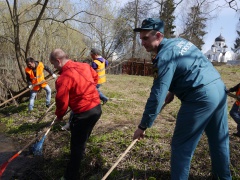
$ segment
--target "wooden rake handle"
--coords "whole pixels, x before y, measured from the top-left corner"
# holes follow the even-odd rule
[[[101,180],[105,180],[113,170],[118,164],[122,159],[128,152],[138,140],[139,139],[136,139],[133,141],[132,142],[121,156],[115,163],[104,176]]]
[[[7,100],[0,104],[0,107],[5,104],[18,97],[22,95],[23,94],[24,94],[29,91],[30,91],[30,89],[26,89],[26,90],[11,98]]]
[[[31,90],[28,88],[27,89],[15,96],[7,100],[0,104],[0,107],[5,104],[18,97],[24,94],[29,91]],[[48,79],[40,82],[40,83],[33,85],[33,87],[37,86],[52,79],[54,78],[52,77],[51,77]]]
[[[113,170],[118,164],[122,159],[134,145],[138,140],[139,139],[136,139],[133,141],[132,142],[121,156],[111,168],[110,170],[109,168],[109,170],[104,176],[101,180],[105,180]],[[168,103],[164,103],[160,111],[160,112],[164,109],[167,104]]]
[[[52,103],[51,105],[46,111],[37,121],[38,124],[47,114],[50,110],[56,103],[56,102]]]
[[[229,92],[229,93],[226,94],[231,97],[236,99],[236,100],[240,101],[240,97],[238,97],[238,96],[233,94]]]

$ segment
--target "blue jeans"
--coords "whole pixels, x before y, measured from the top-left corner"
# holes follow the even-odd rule
[[[99,88],[100,88],[101,84],[97,84],[97,86],[96,86],[99,93],[100,98],[103,102],[108,101],[108,98],[101,92]]]
[[[30,112],[31,111],[33,110],[35,98],[38,91],[31,90],[30,95],[30,100],[28,108]],[[46,105],[50,105],[51,97],[51,89],[49,85],[47,85],[47,86],[43,88],[46,92]]]
[[[230,115],[237,124],[237,130],[240,134],[240,115],[239,106],[236,105],[236,103],[234,103],[230,111]]]
[[[208,141],[212,165],[212,173],[214,177],[223,180],[231,180],[230,165],[229,140],[227,107],[227,96],[225,92],[225,86],[221,80],[217,80],[207,85],[194,91],[188,93],[188,94],[185,98],[181,100],[182,105],[178,113],[176,124],[172,140],[171,149],[172,147],[171,162],[171,180],[187,180],[189,175],[190,163],[197,145],[204,131],[205,131]]]

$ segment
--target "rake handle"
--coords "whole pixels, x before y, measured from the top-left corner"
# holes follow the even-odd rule
[[[49,132],[54,124],[56,119],[57,119],[57,115],[52,122],[49,126],[49,127],[45,133],[43,137],[45,136],[46,137]],[[72,110],[70,108],[65,114],[65,115]],[[52,105],[55,104],[54,102]],[[42,135],[44,133],[40,134]],[[41,137],[40,136],[36,137],[39,138],[37,137]],[[34,139],[35,141],[36,139],[36,138]],[[49,108],[50,110],[50,107]],[[32,141],[31,140],[31,142],[32,142]]]
[[[229,92],[228,91],[227,95],[234,98],[239,101],[240,101],[240,97],[238,97],[238,96],[233,94]]]
[[[18,154],[19,154],[28,147],[34,142],[41,136],[44,134],[44,132],[42,133],[32,140],[19,151]],[[46,132],[45,131],[45,135],[49,132],[53,125],[56,119],[57,118],[55,118],[50,125]]]
[[[11,98],[7,100],[0,104],[0,106],[1,106],[16,98],[22,95],[23,94],[24,94],[29,91],[30,91],[30,89],[26,89],[26,90]]]
[[[0,166],[1,167],[0,169],[1,171],[0,176],[0,180],[1,180],[1,177],[5,170],[8,164],[22,153],[22,151],[23,151],[28,147],[34,142],[41,136],[45,133],[44,132],[42,133],[33,139],[19,151],[10,158],[3,164]],[[52,121],[52,122],[45,134],[46,135],[50,130],[53,125],[56,118]]]
[[[109,168],[109,170],[104,176],[101,180],[105,180],[114,169],[122,159],[128,152],[138,140],[139,139],[136,139],[133,141],[132,142],[121,156],[111,168],[110,170]],[[168,103],[164,103],[160,111],[161,112],[167,104]]]
[[[29,88],[27,89],[26,90],[11,98],[7,100],[0,104],[0,107],[5,104],[14,99],[22,95],[23,94],[24,94],[29,91],[31,90]],[[52,77],[51,77],[47,80],[45,80],[39,83],[34,85],[33,87],[37,86],[52,79],[54,78]]]
[[[133,141],[132,142],[121,156],[109,170],[104,176],[101,180],[105,180],[113,170],[118,164],[122,159],[128,152],[132,147],[138,140],[139,139],[136,139]]]
[[[52,103],[51,105],[46,111],[43,116],[40,117],[37,121],[38,124],[47,114],[50,110],[56,103],[56,102]]]

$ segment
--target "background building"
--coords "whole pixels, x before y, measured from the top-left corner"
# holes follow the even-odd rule
[[[227,62],[235,60],[235,53],[233,51],[229,50],[228,51],[228,47],[225,42],[225,38],[220,34],[215,40],[215,41],[210,50],[208,50],[205,54],[210,61],[213,62],[220,62],[227,63]]]

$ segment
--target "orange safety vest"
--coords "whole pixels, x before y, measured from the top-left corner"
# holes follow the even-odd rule
[[[236,92],[236,96],[239,97],[240,97],[240,86],[239,84],[238,91]],[[238,99],[236,102],[236,105],[240,106],[240,101]]]
[[[42,62],[39,62],[38,66],[36,68],[36,76],[35,78],[34,73],[32,69],[27,67],[26,66],[25,71],[28,75],[29,74],[31,81],[34,87],[33,88],[34,91],[38,91],[41,88],[43,88],[47,86],[47,83],[45,82],[37,86],[34,86],[34,85],[39,83],[45,80],[44,77],[44,72],[43,74],[44,68],[44,66]]]
[[[102,83],[106,82],[105,66],[105,60],[102,62],[101,62],[98,60],[94,60],[94,62],[98,65],[98,69],[97,67],[96,72],[97,72],[99,77],[98,82],[98,84],[102,84]]]

